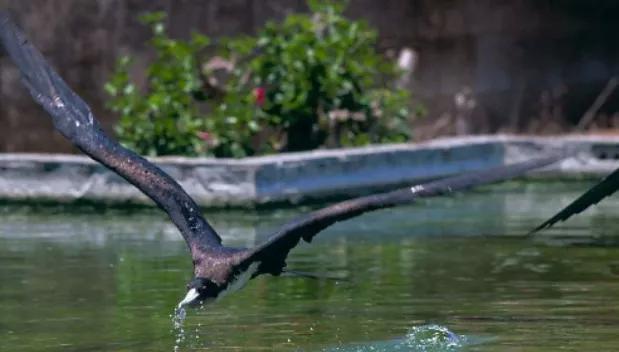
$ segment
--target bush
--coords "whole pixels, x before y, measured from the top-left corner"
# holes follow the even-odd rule
[[[396,67],[376,52],[377,35],[365,22],[347,20],[342,14],[344,7],[341,2],[309,1],[312,15],[289,15],[282,24],[270,22],[257,36],[231,40],[227,45],[227,56],[239,64],[227,86],[228,96],[215,114],[233,116],[253,116],[258,118],[261,126],[270,126],[269,149],[290,151],[314,149],[323,146],[333,147],[404,141],[409,138],[409,129],[407,124],[409,96],[407,91],[394,89],[389,86],[397,74]],[[238,104],[238,96],[250,96],[259,97],[260,114],[256,114],[251,104]]]
[[[409,138],[408,111],[409,96],[406,91],[389,87],[397,73],[395,66],[376,52],[376,32],[363,22],[347,20],[342,14],[344,7],[341,2],[310,1],[311,15],[290,15],[281,23],[269,23],[256,36],[227,40],[220,50],[231,65],[229,75],[221,86],[222,93],[219,97],[208,94],[210,71],[207,64],[202,66],[200,58],[208,44],[208,38],[196,34],[188,41],[174,40],[165,35],[164,15],[157,13],[143,17],[142,21],[150,25],[153,33],[151,43],[156,53],[155,61],[148,67],[146,94],[140,93],[129,79],[129,58],[121,59],[114,75],[105,87],[112,97],[109,106],[121,115],[117,130],[121,142],[141,153],[153,155],[177,154],[188,155],[214,155],[220,157],[237,157],[281,151],[307,150],[322,147],[333,147],[404,141]]]
[[[108,105],[113,110],[121,115],[116,128],[117,135],[123,144],[143,154],[152,155],[199,155],[205,152],[204,141],[200,139],[199,134],[205,127],[205,116],[200,110],[200,103],[206,99],[201,94],[204,83],[200,71],[199,53],[208,45],[208,38],[196,33],[190,41],[173,40],[166,36],[164,23],[165,15],[161,13],[152,13],[141,17],[142,22],[151,26],[153,37],[150,42],[155,51],[155,60],[147,67],[147,94],[141,94],[129,78],[130,58],[124,57],[120,60],[112,79],[105,85],[105,89],[112,97]]]

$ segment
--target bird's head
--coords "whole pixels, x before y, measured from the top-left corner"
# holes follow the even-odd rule
[[[195,277],[187,284],[187,293],[183,300],[178,305],[179,309],[186,306],[196,306],[209,303],[215,300],[222,290],[222,287],[216,283],[206,278],[200,277]]]

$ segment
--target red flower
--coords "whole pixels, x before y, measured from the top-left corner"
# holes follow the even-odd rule
[[[256,103],[260,108],[264,105],[266,98],[266,89],[263,87],[257,87],[253,90],[253,95]]]
[[[196,133],[199,138],[206,142],[208,142],[212,140],[212,137],[210,133],[205,131],[200,131]]]

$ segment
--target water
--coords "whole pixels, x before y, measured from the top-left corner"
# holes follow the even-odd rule
[[[432,324],[413,327],[409,331],[404,337],[390,340],[356,344],[348,346],[340,346],[324,350],[324,352],[378,352],[399,351],[422,352],[453,352],[462,350],[464,347],[472,345],[475,343],[465,336],[460,336],[443,326]]]
[[[586,188],[590,183],[579,182],[560,185],[512,183],[455,197],[429,200],[410,206],[373,213],[335,226],[316,237],[314,243],[296,248],[289,259],[289,267],[341,279],[317,280],[298,278],[259,277],[239,292],[201,310],[188,310],[181,335],[170,318],[191,274],[191,265],[184,243],[166,218],[158,210],[8,206],[0,206],[0,351],[173,351],[179,337],[178,351],[500,351],[610,351],[619,349],[619,195],[608,199],[593,210],[534,239],[524,239],[520,236]],[[209,212],[209,217],[229,245],[248,246],[261,241],[268,230],[308,208],[253,211],[242,210]]]
[[[187,312],[186,308],[180,306],[176,308],[175,307],[174,312],[171,316],[175,334],[175,339],[174,352],[179,351],[184,344],[186,340],[186,333],[184,328],[184,324],[186,317]]]

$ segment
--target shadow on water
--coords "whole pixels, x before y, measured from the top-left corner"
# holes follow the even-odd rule
[[[345,280],[261,277],[251,282],[245,289],[203,309],[188,311],[178,351],[315,351],[414,350],[424,343],[410,337],[410,327],[427,328],[428,324],[439,324],[435,329],[455,332],[465,351],[613,350],[619,343],[619,275],[618,221],[619,197],[610,198],[592,210],[530,240],[520,236],[586,188],[588,183],[548,184],[509,184],[453,197],[427,200],[412,206],[378,212],[334,226],[317,237],[314,243],[296,248],[288,261],[290,268]],[[191,274],[191,264],[183,241],[162,213],[152,210],[11,206],[0,207],[0,351],[100,351],[173,350],[180,333],[173,328],[171,314]],[[206,214],[228,244],[248,247],[264,239],[270,230],[303,210],[302,209],[210,211]],[[452,334],[440,335],[447,342]]]

